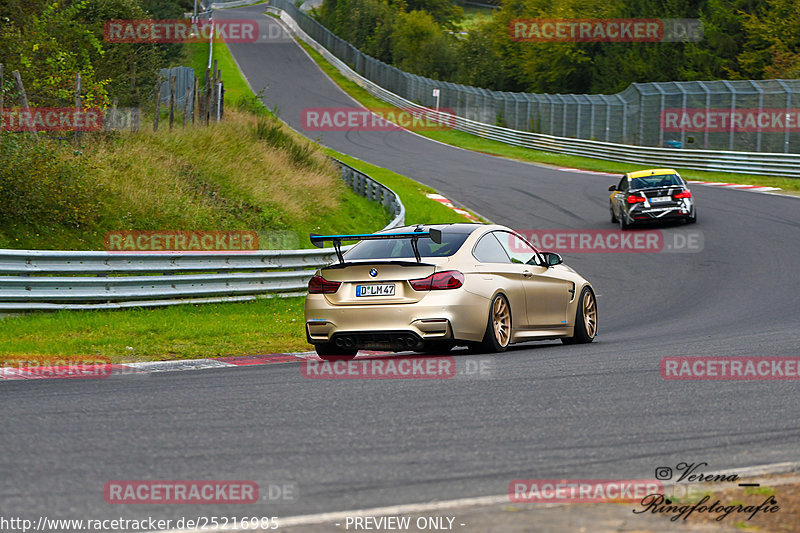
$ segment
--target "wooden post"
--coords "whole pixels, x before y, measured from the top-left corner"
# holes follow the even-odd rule
[[[112,107],[104,125],[104,129],[107,130],[113,129],[113,126],[115,122],[118,103],[118,98],[115,97],[113,100]]]
[[[134,103],[131,113],[131,132],[135,133],[139,131],[140,103],[139,92],[136,86],[136,67],[135,63],[131,63],[131,87],[133,94]]]
[[[183,128],[186,129],[186,120],[189,114],[189,104],[191,104],[191,100],[188,98],[191,98],[191,93],[192,89],[187,84],[186,89],[186,96],[183,100]]]
[[[195,118],[198,114],[198,105],[199,101],[198,94],[199,79],[195,74],[194,79],[193,95],[192,118],[192,125],[196,124],[195,123]]]
[[[82,105],[81,92],[81,77],[80,72],[76,72],[75,87],[74,104],[76,111],[76,118],[79,113],[81,109]],[[81,141],[82,134],[80,131],[76,130],[73,137],[75,146],[79,146]]]
[[[159,117],[160,111],[161,89],[161,77],[160,74],[157,78],[157,90],[155,106],[154,127],[154,132],[158,132]]]
[[[205,125],[208,126],[209,122],[209,116],[211,104],[211,96],[213,80],[211,77],[210,69],[207,68],[205,79],[205,92],[204,99],[205,97],[203,119]]]
[[[171,131],[173,127],[174,117],[175,99],[176,87],[176,75],[171,75],[170,86],[169,111],[169,130]]]
[[[12,72],[20,97],[19,96],[22,109],[29,110],[29,105],[26,92],[20,75],[19,71],[15,70]],[[38,136],[35,130],[32,132],[35,142],[38,142]]]

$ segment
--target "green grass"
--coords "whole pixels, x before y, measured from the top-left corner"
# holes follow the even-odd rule
[[[368,175],[393,190],[402,199],[406,212],[405,220],[407,224],[446,223],[469,222],[466,218],[449,208],[427,197],[427,193],[436,193],[435,190],[390,170],[367,163],[348,155],[337,152],[331,149],[326,149],[329,154],[356,169]]]
[[[112,363],[121,362],[184,359],[258,354],[308,350],[303,328],[303,298],[270,298],[241,303],[186,305],[155,309],[140,309],[109,311],[66,311],[10,317],[0,320],[0,365],[17,361],[46,360],[54,358],[86,359],[91,357],[108,358]]]
[[[212,59],[217,60],[217,66],[220,71],[225,91],[225,106],[232,105],[241,98],[251,95],[252,93],[244,77],[235,62],[225,42],[215,42],[213,46]],[[189,66],[197,73],[201,84],[208,64],[208,43],[190,43],[184,45],[184,53]]]
[[[634,170],[652,168],[652,165],[638,165],[570,155],[547,152],[514,146],[480,137],[456,130],[446,130],[426,131],[422,130],[419,134],[438,141],[478,152],[524,161],[556,166],[622,174]],[[800,180],[791,178],[754,175],[725,172],[709,172],[686,169],[677,168],[684,178],[691,180],[726,182],[778,187],[787,191],[800,191]],[[317,52],[301,40],[295,39],[307,51],[324,72],[348,94],[367,108],[389,108],[391,105],[373,96],[362,87],[345,77]]]
[[[495,10],[491,8],[475,6],[462,6],[464,17],[457,25],[458,29],[461,31],[468,31],[475,26],[492,20]]]
[[[745,494],[751,495],[770,496],[774,496],[776,493],[775,489],[767,486],[763,486],[759,487],[746,487],[744,490]]]

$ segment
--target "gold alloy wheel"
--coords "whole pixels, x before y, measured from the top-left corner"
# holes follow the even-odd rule
[[[587,289],[583,299],[583,315],[585,327],[585,332],[590,339],[596,335],[597,323],[597,310],[593,293]]]
[[[504,347],[508,345],[510,338],[511,319],[509,307],[504,297],[497,297],[494,302],[492,313],[492,317],[494,330],[495,339],[500,346]]]

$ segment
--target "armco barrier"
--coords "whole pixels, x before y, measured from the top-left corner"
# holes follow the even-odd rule
[[[663,166],[699,170],[784,176],[796,178],[800,177],[800,153],[778,153],[696,150],[650,147],[554,136],[501,127],[450,114],[438,113],[443,123],[452,124],[455,129],[508,144],[552,152],[653,166]],[[332,52],[309,36],[288,11],[289,10],[309,24],[318,24],[284,0],[272,0],[271,4],[282,5],[287,11],[273,6],[265,9],[279,15],[290,31],[316,50],[346,77],[361,86],[375,96],[401,109],[423,111],[429,116],[436,116],[437,112],[399,96],[360,75]],[[336,43],[336,37],[331,34],[331,43]]]
[[[302,250],[261,250],[245,253],[114,253],[99,251],[0,250],[0,312],[12,312],[67,309],[106,309],[249,300],[268,295],[281,296],[298,296],[305,293],[307,282],[316,269],[335,260],[335,250],[329,248]],[[394,217],[384,230],[404,225],[405,212],[403,204],[393,191],[343,163],[335,160],[341,170],[342,178],[355,192],[388,208]]]

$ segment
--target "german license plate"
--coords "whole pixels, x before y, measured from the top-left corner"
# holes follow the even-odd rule
[[[649,200],[651,204],[656,203],[660,203],[667,202],[671,201],[671,197],[654,197],[649,199]]]
[[[381,296],[395,296],[395,284],[375,284],[373,285],[356,285],[356,297]]]

